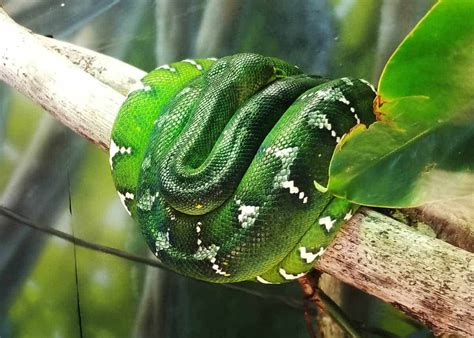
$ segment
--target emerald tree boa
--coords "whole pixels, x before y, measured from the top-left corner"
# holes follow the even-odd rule
[[[199,279],[214,282],[233,282],[255,280],[264,283],[279,283],[296,279],[310,270],[315,260],[322,255],[340,226],[351,217],[357,206],[328,194],[324,188],[328,179],[328,165],[335,147],[352,127],[360,123],[369,124],[373,122],[372,103],[375,97],[375,89],[364,80],[345,78],[330,80],[305,74],[297,67],[278,59],[254,54],[239,54],[218,59],[187,60],[159,67],[146,75],[130,93],[120,109],[113,128],[110,149],[110,166],[118,194],[127,211],[139,224],[150,248],[163,263],[176,272]]]

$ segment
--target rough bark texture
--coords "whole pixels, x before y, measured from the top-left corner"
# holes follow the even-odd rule
[[[115,115],[124,99],[122,95],[72,64],[64,56],[52,52],[24,28],[15,24],[0,8],[0,30],[1,34],[0,57],[0,79],[14,87],[19,91],[39,104],[61,122],[76,132],[103,149],[108,147],[111,128]]]
[[[366,208],[362,208],[340,231],[336,239],[317,263],[315,267],[341,280],[392,304],[431,327],[436,334],[448,332],[472,336],[474,332],[474,255],[440,240],[422,235],[399,222]]]
[[[419,207],[411,209],[403,209],[402,212],[429,225],[435,233],[437,238],[464,249],[470,252],[474,252],[474,200],[471,198],[466,198],[455,200],[432,203]]]
[[[405,225],[373,211],[363,208],[342,229],[333,244],[317,264],[317,268],[345,282],[395,305],[410,315],[426,323],[436,334],[449,333],[474,336],[473,296],[474,292],[474,277],[473,254],[436,239],[430,238],[414,231]],[[64,57],[52,51],[26,30],[18,26],[0,9],[0,78],[16,88],[43,107],[66,125],[104,149],[108,146],[113,117],[124,97],[73,65]]]
[[[125,96],[131,87],[137,83],[146,73],[139,69],[119,60],[73,44],[46,37],[39,35],[35,35],[43,45],[64,56],[70,61],[92,76],[105,84],[110,86]]]

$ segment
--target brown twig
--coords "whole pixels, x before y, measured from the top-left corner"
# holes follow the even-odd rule
[[[357,338],[361,337],[350,321],[345,315],[337,304],[330,299],[319,287],[319,283],[321,276],[321,271],[313,270],[297,280],[302,288],[305,300],[305,313],[304,315],[307,328],[311,337],[317,337],[313,325],[313,320],[309,306],[309,304],[314,304],[319,312],[328,314],[346,333],[352,337]]]
[[[318,311],[324,311],[322,304],[318,301],[319,297],[317,297],[318,289],[319,291],[318,285],[320,273],[315,270],[314,271],[318,275],[316,276],[313,275],[313,271],[302,277],[299,278],[298,281],[302,289],[304,298],[305,299],[304,306],[304,317],[307,329],[310,337],[315,338],[317,337],[316,332],[314,326],[314,320],[313,316],[311,312],[310,304],[313,304],[317,307]]]

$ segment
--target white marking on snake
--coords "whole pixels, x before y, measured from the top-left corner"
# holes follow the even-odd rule
[[[259,282],[263,284],[274,284],[271,282],[266,280],[260,276],[258,276],[257,275],[256,280]]]
[[[241,224],[242,228],[247,228],[251,226],[255,223],[255,221],[258,216],[260,207],[256,206],[252,206],[242,205],[239,208],[239,212],[240,212],[238,216],[239,223]]]
[[[341,79],[343,82],[349,86],[353,86],[353,83],[349,78],[345,77]]]
[[[169,66],[171,65],[169,65],[167,64],[163,65],[155,69],[159,69],[168,70],[172,72],[176,72],[176,68]]]
[[[170,207],[166,206],[168,207],[165,207],[165,209],[168,215],[172,221],[176,220],[176,216],[174,215],[173,211]],[[159,194],[159,193],[158,191],[155,195],[157,198]]]
[[[193,256],[195,259],[200,260],[204,260],[209,259],[212,265],[212,269],[218,274],[225,276],[230,276],[230,274],[221,269],[219,265],[216,262],[217,258],[216,260],[217,253],[220,248],[220,247],[213,244],[208,247],[201,247],[201,245]]]
[[[306,204],[308,200],[308,197],[304,197],[303,202],[303,204]]]
[[[362,82],[368,86],[369,86],[372,91],[376,94],[377,94],[377,92],[375,88],[371,83],[364,79],[360,79],[361,83]]]
[[[196,232],[198,237],[197,239],[197,243],[198,247],[201,246],[202,242],[201,238],[199,237],[200,235],[202,223],[201,222],[197,222],[196,227]]]
[[[209,245],[211,246],[205,247],[201,247],[201,245],[193,255],[194,258],[198,260],[203,260],[207,259],[211,260],[216,257],[217,253],[220,248],[220,247],[214,244]]]
[[[324,252],[326,250],[322,247],[320,248],[318,252],[314,253],[310,251],[305,247],[301,247],[299,248],[300,256],[306,263],[312,263],[316,258],[321,256]]]
[[[197,250],[193,255],[193,258],[197,260],[204,260],[208,259],[211,263],[212,265],[212,269],[218,274],[225,276],[231,275],[221,269],[217,263],[216,265],[216,260],[217,252],[219,251],[220,247],[214,244],[209,245],[211,246],[205,247],[199,246]],[[197,244],[200,245],[200,243]]]
[[[164,250],[170,248],[171,246],[169,238],[169,231],[165,233],[164,232],[160,232],[156,233],[155,249],[157,254],[160,250]]]
[[[337,100],[347,105],[350,105],[350,101],[346,99],[346,97],[341,93],[339,97],[337,97]]]
[[[189,63],[193,65],[199,70],[203,70],[203,67],[194,60],[190,59],[186,59],[182,61],[188,63]]]
[[[151,91],[151,86],[147,85],[140,81],[136,82],[130,87],[130,88],[127,95],[129,95],[134,92],[137,91],[142,90],[146,92]]]
[[[151,166],[151,158],[150,156],[146,156],[143,161],[141,166],[143,170],[146,170],[150,168]]]
[[[328,87],[328,88],[320,90],[313,92],[314,96],[314,104],[318,101],[339,101],[347,105],[350,105],[350,101],[345,97],[342,91],[338,88],[334,88]]]
[[[186,87],[184,88],[176,94],[176,97],[178,97],[186,94],[191,91],[192,91],[192,88],[188,87]]]
[[[293,180],[291,181],[286,181],[282,183],[282,187],[290,190],[290,194],[298,194],[299,192],[299,188],[294,185],[294,181]]]
[[[112,138],[111,140],[109,152],[109,163],[112,170],[113,168],[113,158],[119,153],[123,155],[124,154],[131,154],[132,152],[132,148],[130,147],[126,147],[117,145]]]
[[[354,107],[350,107],[350,111],[353,113],[355,113],[355,108]]]
[[[212,267],[212,269],[216,271],[216,273],[224,276],[230,276],[230,274],[221,269],[219,265],[217,264],[213,264]]]
[[[352,218],[353,214],[352,213],[352,209],[350,209],[349,212],[346,213],[344,217],[344,221],[345,219],[346,221]]]
[[[280,158],[282,163],[282,167],[275,177],[273,187],[274,189],[281,188],[289,189],[291,194],[296,194],[300,192],[299,188],[295,186],[295,182],[293,180],[289,180],[290,172],[290,168],[293,163],[296,159],[299,148],[297,147],[290,147],[282,149],[272,147],[266,149],[266,153],[274,153],[274,155]]]
[[[137,203],[137,208],[139,208],[142,210],[146,211],[150,211],[152,208],[155,200],[158,195],[158,193],[151,195],[149,189],[147,189],[141,197]]]
[[[332,126],[329,122],[326,115],[321,113],[318,109],[314,111],[309,111],[307,112],[308,120],[308,124],[312,127],[316,127],[320,129],[322,129],[326,128],[327,130],[331,130]]]
[[[121,202],[128,214],[131,215],[131,213],[127,206],[125,202],[127,198],[128,199],[133,200],[134,198],[134,194],[129,192],[125,192],[125,194],[123,194],[118,191],[117,192],[118,194]]]
[[[337,91],[337,89],[329,87],[315,92],[312,92],[311,95],[314,96],[314,100],[316,101],[325,100],[336,100],[337,98],[335,94]]]
[[[356,120],[357,124],[360,124],[360,120],[357,114],[354,114],[354,116]]]
[[[341,137],[337,136],[336,139],[336,143],[340,143],[341,139]]]
[[[332,220],[330,216],[327,216],[319,219],[319,223],[320,225],[324,225],[327,231],[329,232],[333,226],[336,221],[337,220]]]
[[[284,279],[289,280],[293,280],[301,277],[305,275],[308,272],[303,272],[295,275],[290,273],[288,273],[282,268],[280,268],[279,271],[280,274]]]

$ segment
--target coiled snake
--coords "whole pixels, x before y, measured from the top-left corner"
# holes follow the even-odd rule
[[[263,283],[279,283],[295,279],[305,274],[331,241],[340,225],[351,216],[357,207],[342,199],[335,198],[324,189],[328,179],[328,165],[335,147],[345,133],[358,123],[370,124],[374,119],[371,106],[376,94],[373,87],[364,80],[345,78],[330,81],[322,78],[303,74],[297,67],[278,59],[254,54],[240,54],[222,58],[187,60],[159,67],[144,77],[122,105],[113,128],[110,149],[110,163],[116,188],[126,209],[138,222],[149,246],[163,263],[179,273],[210,282],[234,282],[253,279]]]

